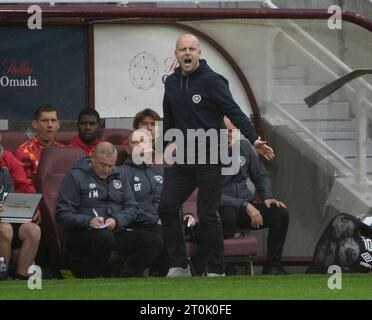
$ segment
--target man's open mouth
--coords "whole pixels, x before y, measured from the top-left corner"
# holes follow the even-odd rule
[[[184,64],[186,64],[187,65],[192,63],[192,59],[190,58],[185,58],[184,60]]]

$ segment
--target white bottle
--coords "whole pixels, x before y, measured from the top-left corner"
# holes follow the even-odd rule
[[[5,261],[4,257],[0,257],[0,279],[7,276],[7,270],[8,272],[7,266],[5,262]]]

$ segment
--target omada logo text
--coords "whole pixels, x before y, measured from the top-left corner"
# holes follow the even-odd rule
[[[0,78],[0,86],[5,87],[37,87],[37,80],[32,77],[33,69],[29,64],[28,60],[17,61],[16,59],[6,59],[2,61],[2,74]]]

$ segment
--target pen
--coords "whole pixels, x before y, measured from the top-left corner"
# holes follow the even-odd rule
[[[95,217],[99,217],[99,216],[96,210],[93,208],[93,212],[95,216]]]
[[[101,221],[100,220],[100,224],[99,227],[98,225],[99,229],[107,228],[105,227],[109,226],[103,223],[104,222],[102,217],[100,217]],[[92,209],[95,216],[95,217],[99,217],[99,216],[96,210],[94,208]]]

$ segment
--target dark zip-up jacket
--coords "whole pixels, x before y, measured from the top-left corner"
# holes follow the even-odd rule
[[[74,166],[66,175],[62,183],[59,193],[56,209],[56,217],[57,221],[63,230],[80,229],[89,229],[89,222],[94,216],[93,207],[98,214],[105,219],[111,217],[115,219],[117,223],[115,230],[119,230],[130,224],[137,218],[138,210],[137,203],[128,182],[120,173],[116,167],[106,180],[101,180],[89,166],[90,161],[90,157],[84,157],[75,162]]]
[[[273,198],[272,186],[268,172],[262,164],[250,145],[247,140],[240,140],[240,170],[236,175],[226,176],[222,193],[220,205],[223,206],[231,206],[239,210],[245,210],[244,202],[252,202],[254,199],[254,193],[247,187],[247,179],[249,178],[254,185],[261,201],[266,199]]]
[[[139,165],[134,163],[131,157],[128,157],[123,165],[118,168],[123,174],[125,178],[129,183],[139,207],[139,213],[136,222],[156,223],[159,219],[158,212],[158,206],[163,186],[164,168],[155,166]]]
[[[199,67],[187,77],[183,76],[179,67],[175,69],[174,73],[166,78],[163,102],[164,123],[163,124],[164,133],[169,129],[176,128],[181,130],[185,136],[187,129],[220,129],[224,128],[223,121],[225,114],[232,122],[252,144],[257,140],[258,135],[248,118],[236,103],[233,98],[229,89],[228,82],[225,78],[212,70],[207,64],[205,60],[201,59]]]

